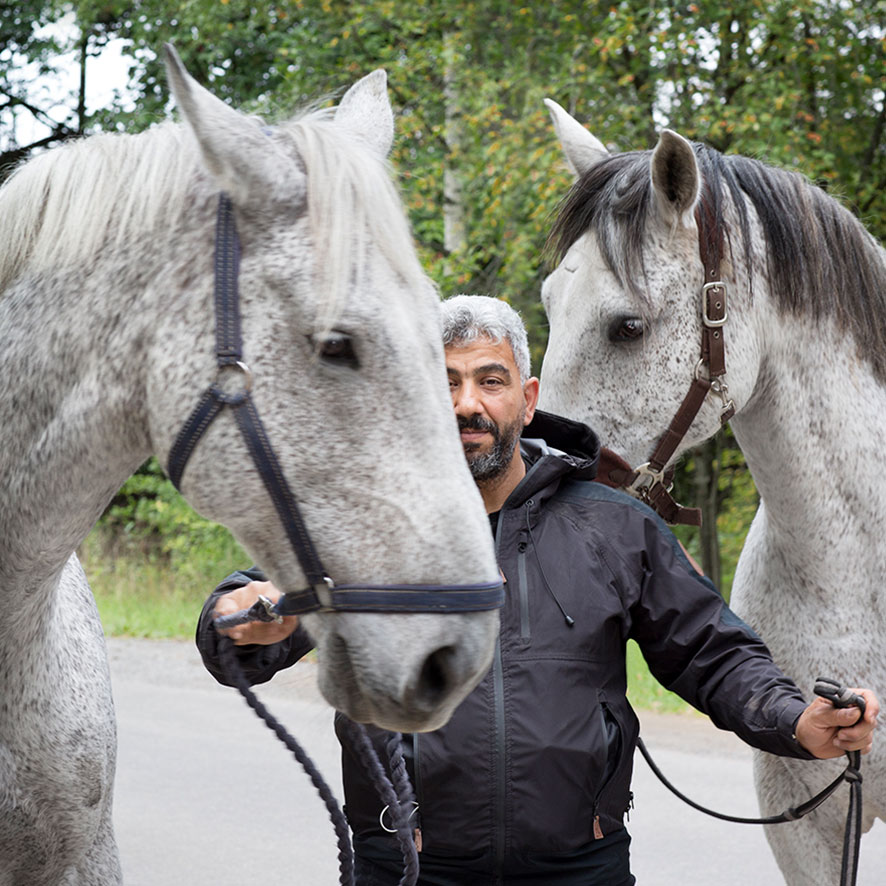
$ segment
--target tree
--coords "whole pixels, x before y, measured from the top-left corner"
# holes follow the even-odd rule
[[[155,0],[84,0],[72,4],[35,0],[13,5],[0,1],[0,124],[21,95],[11,69],[12,56],[38,60],[46,70],[62,43],[31,30],[30,21],[57,21],[66,10],[73,16],[74,34],[65,46],[82,46],[82,64],[113,35],[128,41],[133,62],[128,89],[131,109],[123,111],[120,102],[91,115],[84,113],[81,90],[52,141],[92,127],[139,129],[167,116],[168,97],[160,55],[163,41],[174,41],[190,71],[223,98],[273,119],[323,95],[333,96],[372,68],[386,67],[398,122],[393,158],[424,266],[445,294],[474,291],[502,295],[524,314],[537,367],[548,332],[538,293],[546,270],[542,251],[552,216],[570,184],[542,99],[555,98],[613,149],[648,149],[663,125],[724,151],[743,153],[800,170],[850,204],[877,237],[886,239],[886,0],[737,0],[727,5],[711,0],[651,3],[646,0],[567,0],[523,6],[500,0],[427,0],[422,5],[396,0],[304,0],[261,4],[240,0],[192,0],[187,5]],[[754,499],[753,487],[738,481],[734,447],[728,437],[686,461],[699,467],[696,486],[710,524],[734,490],[741,489],[742,505]],[[33,145],[8,144],[0,161],[25,154]],[[705,559],[718,560],[710,538]]]

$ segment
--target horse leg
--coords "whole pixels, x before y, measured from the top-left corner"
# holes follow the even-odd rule
[[[77,869],[77,878],[72,881],[77,886],[119,886],[123,881],[118,851],[113,831],[111,810],[109,806],[97,833],[95,840]]]
[[[842,787],[814,812],[798,821],[766,827],[766,835],[776,860],[788,886],[809,886],[813,884],[839,883],[848,797],[848,787]],[[754,757],[754,775],[762,815],[774,815],[801,804],[818,792],[839,774],[843,765],[842,761],[814,763],[755,752]]]

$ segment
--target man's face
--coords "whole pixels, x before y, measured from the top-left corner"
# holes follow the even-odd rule
[[[505,341],[494,343],[485,337],[469,344],[448,346],[445,350],[446,362],[454,408],[468,465],[475,480],[481,482],[499,477],[508,469],[516,455],[516,446],[524,425],[530,420],[537,393],[537,383],[534,379],[525,386],[521,382],[510,344]]]

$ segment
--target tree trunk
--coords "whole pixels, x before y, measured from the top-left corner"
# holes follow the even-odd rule
[[[86,68],[88,55],[89,35],[88,30],[84,29],[81,31],[80,50],[79,93],[78,98],[77,121],[78,119],[77,129],[78,133],[83,134],[86,126]]]
[[[706,576],[710,578],[719,590],[721,583],[721,573],[720,554],[717,527],[718,505],[718,485],[720,470],[720,438],[719,434],[696,449],[694,460],[695,464],[694,481],[696,496],[696,506],[702,510],[702,525],[700,529],[700,548],[702,568]]]
[[[461,103],[457,83],[460,38],[458,32],[449,30],[443,35],[444,76],[444,138],[447,148],[447,155],[444,161],[443,184],[444,246],[445,254],[450,255],[463,249],[466,241],[466,232],[462,177],[460,169],[460,149],[462,138]]]

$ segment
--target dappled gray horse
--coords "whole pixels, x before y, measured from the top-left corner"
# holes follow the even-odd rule
[[[324,564],[337,582],[427,584],[498,583],[498,576],[482,502],[465,464],[447,390],[435,292],[420,268],[385,158],[394,135],[384,72],[374,72],[351,88],[335,111],[317,111],[272,129],[229,108],[196,84],[170,53],[169,75],[187,126],[164,124],[137,136],[100,135],[40,156],[21,168],[0,192],[0,367],[4,381],[0,409],[0,868],[1,886],[116,883],[121,878],[111,824],[115,728],[104,641],[96,610],[75,550],[123,481],[153,452],[164,464],[175,436],[216,374],[213,299],[213,240],[220,189],[230,196],[242,246],[240,273],[243,355],[254,379],[252,397]],[[498,615],[487,611],[465,614],[317,613],[303,617],[320,650],[321,688],[331,704],[356,718],[408,730],[440,726],[489,665]],[[205,516],[226,525],[284,592],[304,588],[305,580],[270,499],[230,415],[222,413],[197,444],[181,483],[184,496]]]
[[[740,559],[732,594],[732,606],[764,636],[780,666],[809,694],[818,675],[880,690],[886,685],[886,601],[881,588],[886,569],[886,473],[881,468],[886,427],[886,254],[850,213],[801,176],[737,156],[726,156],[665,130],[655,150],[614,155],[557,104],[548,102],[567,160],[577,179],[554,225],[553,238],[559,264],[544,284],[542,296],[552,330],[541,376],[542,407],[591,423],[607,444],[636,467],[649,460],[695,378],[711,381],[700,353],[703,327],[716,345],[725,342],[725,376],[719,373],[676,453],[710,438],[735,409],[731,424],[762,498]],[[767,829],[767,835],[789,884],[838,883],[846,805],[832,799],[806,820]],[[761,809],[774,814],[811,796],[839,771],[842,762],[805,763],[756,753],[755,772]],[[864,762],[866,831],[877,816],[886,818],[886,746],[881,739]],[[722,233],[723,255],[718,268],[702,267],[697,216],[713,234]],[[725,284],[725,303],[713,307],[702,298],[712,273]]]

